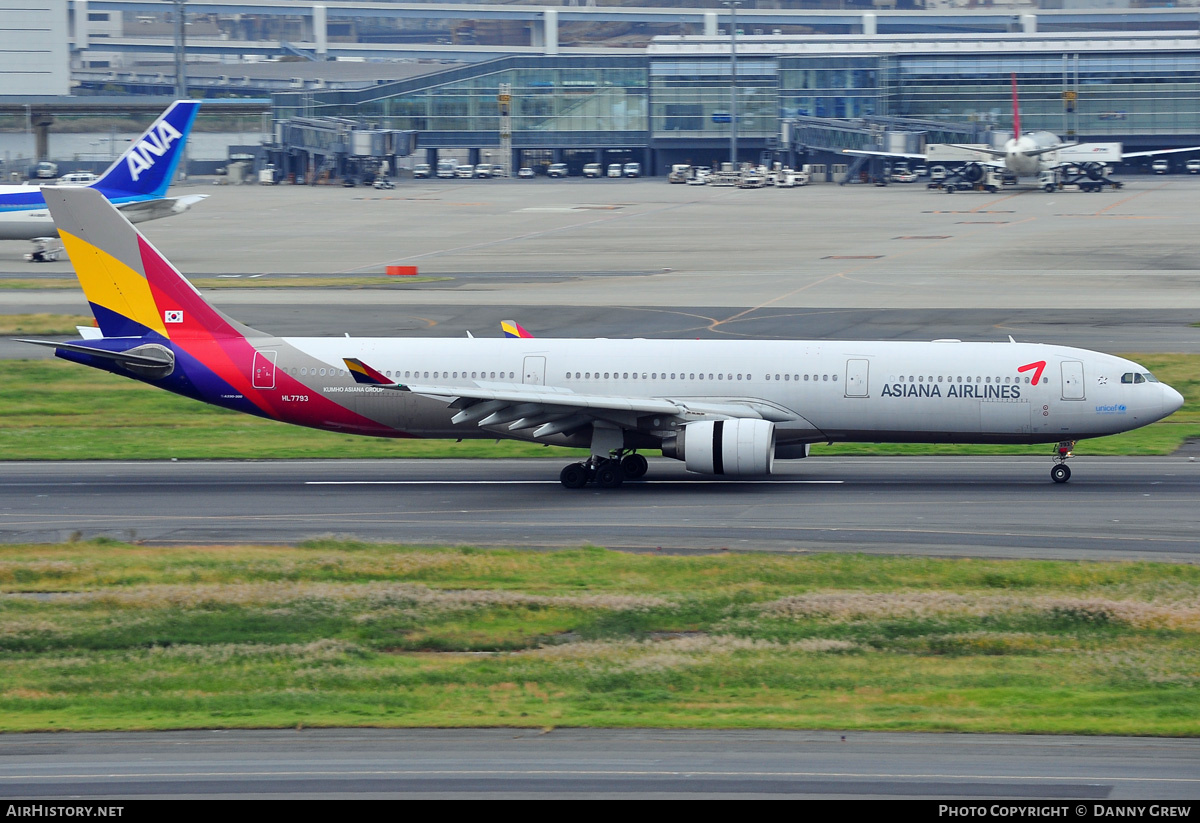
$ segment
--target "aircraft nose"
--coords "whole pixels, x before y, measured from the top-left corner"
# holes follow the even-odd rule
[[[1184,398],[1181,393],[1166,384],[1162,384],[1163,393],[1162,404],[1162,409],[1164,416],[1172,414],[1183,406],[1184,402]]]

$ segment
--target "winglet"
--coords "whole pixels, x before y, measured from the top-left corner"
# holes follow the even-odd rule
[[[395,382],[370,366],[355,358],[343,358],[348,370],[356,383],[368,385],[393,386],[397,385]]]
[[[512,320],[503,320],[501,324],[502,329],[506,337],[513,338],[521,338],[525,339],[535,337],[519,324]]]

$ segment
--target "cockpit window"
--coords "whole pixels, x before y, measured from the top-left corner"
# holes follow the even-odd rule
[[[1121,382],[1125,384],[1138,384],[1150,382],[1159,382],[1151,373],[1126,373],[1122,375]]]
[[[1122,375],[1121,382],[1124,384],[1132,384],[1134,381],[1134,373],[1126,373]]]
[[[1143,375],[1147,382],[1155,383],[1159,382],[1157,378],[1151,373],[1145,373]]]

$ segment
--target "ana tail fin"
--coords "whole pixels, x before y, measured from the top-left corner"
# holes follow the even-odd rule
[[[43,187],[42,192],[92,311],[104,337],[143,337],[180,338],[243,337],[260,334],[231,319],[212,307],[167,259],[97,190],[83,187]]]
[[[199,101],[179,100],[174,103],[90,186],[104,191],[109,198],[127,198],[135,196],[160,197],[165,195],[183,154],[183,149],[200,105]]]

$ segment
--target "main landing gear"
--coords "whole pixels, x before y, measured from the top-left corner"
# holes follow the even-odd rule
[[[1077,441],[1061,441],[1056,448],[1055,457],[1055,464],[1052,468],[1050,473],[1052,480],[1056,483],[1066,483],[1071,477],[1071,469],[1066,465],[1066,461],[1073,456],[1072,449]]]
[[[616,451],[611,457],[605,458],[594,455],[584,462],[574,463],[564,467],[560,474],[560,481],[564,487],[575,489],[583,488],[592,483],[601,488],[609,489],[618,487],[627,479],[638,479],[645,475],[648,468],[648,462],[644,456],[630,452]]]

